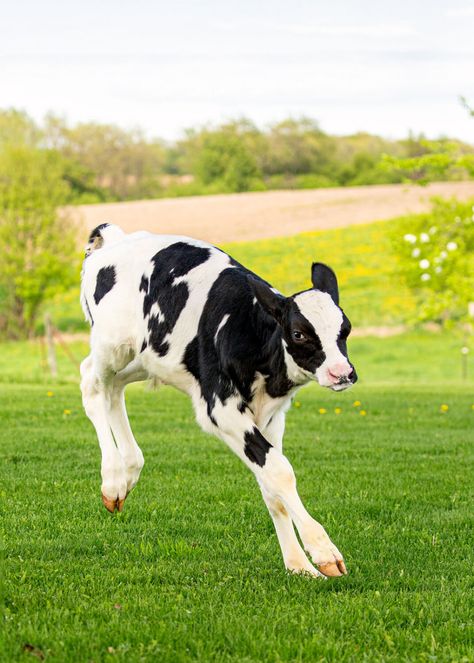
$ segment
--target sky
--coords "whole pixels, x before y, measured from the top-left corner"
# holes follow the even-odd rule
[[[340,135],[364,130],[391,138],[404,137],[411,131],[433,137],[448,135],[474,143],[474,122],[458,102],[461,94],[474,104],[474,0],[406,0],[390,1],[250,0],[229,1],[153,0],[83,0],[75,3],[55,0],[2,2],[0,14],[0,108],[13,107],[25,110],[39,121],[49,110],[64,117],[71,123],[91,121],[113,123],[125,128],[142,127],[149,137],[178,138],[184,129],[244,116],[263,127],[287,117],[308,116],[317,120],[324,131]]]

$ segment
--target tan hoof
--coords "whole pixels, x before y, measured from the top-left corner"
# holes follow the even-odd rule
[[[100,496],[102,497],[102,501],[105,507],[110,513],[114,513],[116,508],[117,508],[117,501],[119,500],[113,500],[108,498],[103,494]]]
[[[347,571],[343,561],[339,560],[340,561],[317,565],[320,572],[329,577],[339,577],[347,574]]]
[[[338,560],[337,563],[337,565],[339,569],[342,573],[343,575],[347,575],[348,573],[347,569],[343,560]]]

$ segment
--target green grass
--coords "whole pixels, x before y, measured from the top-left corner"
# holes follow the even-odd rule
[[[406,219],[393,220],[318,232],[305,233],[288,237],[224,245],[224,249],[243,264],[263,277],[287,295],[309,288],[311,284],[310,278],[311,266],[314,261],[325,262],[334,268],[339,278],[342,304],[355,326],[395,324],[410,318],[415,310],[415,300],[409,289],[401,282],[398,270],[397,258],[392,248],[391,235],[404,223]],[[76,330],[87,329],[79,303],[79,287],[57,297],[48,307],[57,326],[63,329]]]
[[[131,420],[147,459],[143,476],[121,515],[111,516],[102,508],[99,497],[99,455],[91,427],[82,414],[76,387],[60,385],[48,399],[42,386],[9,385],[1,390],[2,436],[1,526],[6,558],[1,660],[14,661],[32,656],[22,651],[30,644],[51,661],[355,661],[472,660],[473,467],[471,395],[457,386],[441,390],[424,387],[361,387],[339,397],[311,387],[300,393],[300,407],[289,412],[286,449],[297,473],[300,492],[308,508],[322,521],[345,556],[350,576],[325,582],[285,575],[272,525],[251,475],[221,443],[201,433],[194,424],[188,399],[166,388],[157,394],[130,389]],[[360,398],[368,416],[362,417],[351,402]],[[448,414],[439,413],[440,401],[450,404]],[[334,406],[341,405],[343,414],[335,415]]]
[[[131,422],[147,460],[141,481],[127,500],[124,513],[110,516],[100,503],[100,457],[94,431],[82,412],[74,368],[65,357],[60,363],[61,377],[56,383],[37,374],[31,344],[0,346],[0,417],[2,425],[0,448],[0,522],[2,546],[0,660],[96,661],[243,661],[247,662],[320,661],[471,661],[474,657],[473,628],[473,561],[473,380],[461,384],[458,377],[458,341],[446,335],[412,334],[386,339],[353,339],[352,356],[363,379],[352,391],[337,395],[311,385],[298,394],[299,405],[289,412],[285,448],[297,474],[300,494],[308,508],[324,525],[345,556],[350,573],[347,578],[320,581],[285,574],[272,524],[251,475],[220,441],[199,432],[187,398],[167,387],[156,393],[132,385],[128,399]],[[439,412],[442,403],[450,406],[447,413]],[[23,384],[14,384],[15,369]]]

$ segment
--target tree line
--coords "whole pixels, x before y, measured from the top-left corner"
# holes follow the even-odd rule
[[[367,133],[339,136],[330,135],[321,130],[317,122],[309,118],[289,118],[262,129],[247,119],[237,119],[218,125],[185,130],[182,137],[174,142],[148,138],[140,129],[126,130],[113,125],[90,122],[71,126],[61,117],[49,113],[40,124],[22,111],[7,109],[0,112],[0,160],[10,153],[21,153],[33,160],[42,158],[37,153],[47,153],[61,171],[66,188],[66,202],[75,204],[190,195],[295,188],[296,189],[393,183],[409,180],[422,182],[440,179],[462,179],[474,174],[474,146],[448,138],[429,140],[423,136],[410,135],[402,140],[390,140]]]

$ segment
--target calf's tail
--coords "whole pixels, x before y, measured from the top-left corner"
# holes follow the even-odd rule
[[[81,292],[80,299],[82,308],[86,319],[92,327],[94,323],[89,305],[86,291],[85,278],[87,263],[87,258],[94,252],[99,250],[103,247],[107,247],[116,243],[123,239],[126,234],[119,226],[107,223],[102,223],[92,230],[89,236],[88,242],[85,248],[85,258],[83,264],[81,275]]]
[[[88,242],[85,248],[85,258],[93,252],[103,247],[114,243],[124,238],[125,232],[118,226],[114,224],[102,223],[92,230],[89,236]]]

